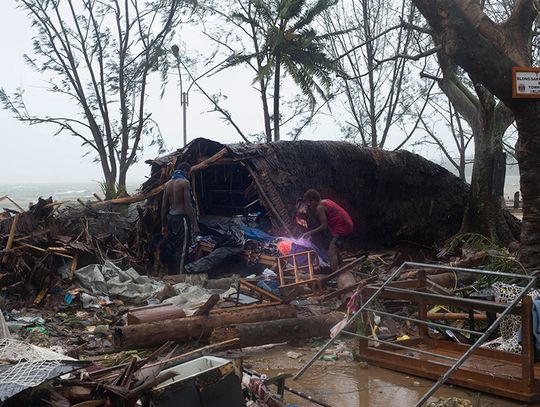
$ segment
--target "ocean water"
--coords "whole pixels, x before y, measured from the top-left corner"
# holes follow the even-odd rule
[[[94,181],[88,182],[45,183],[34,184],[30,183],[26,184],[0,184],[0,198],[8,196],[22,207],[26,209],[31,204],[37,202],[38,197],[47,198],[51,197],[56,201],[71,201],[79,198],[84,201],[90,199],[95,200],[92,193],[96,193],[103,198],[104,196],[99,183]],[[127,186],[128,194],[136,193],[142,182],[129,182]],[[0,208],[17,209],[14,205],[6,199],[0,202]]]

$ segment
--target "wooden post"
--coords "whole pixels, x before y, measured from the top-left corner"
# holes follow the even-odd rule
[[[11,250],[12,246],[13,246],[14,238],[19,217],[18,213],[13,219],[5,250],[7,251]],[[8,255],[9,254],[5,253],[1,262],[6,263],[8,259]]]
[[[284,272],[281,261],[282,261],[279,257],[277,261],[278,265],[278,269],[280,281],[280,285],[285,285],[285,279]]]
[[[292,257],[293,259],[293,269],[295,277],[295,282],[300,282],[300,278],[298,269],[296,260],[296,256],[294,253]]]
[[[523,298],[522,305],[522,385],[523,391],[529,393],[533,392],[534,382],[534,340],[532,330],[532,298],[528,295]]]
[[[516,191],[514,195],[514,201],[513,205],[514,209],[519,209],[520,205],[520,192],[518,191]]]
[[[78,259],[79,255],[77,254],[75,254],[71,263],[70,267],[69,280],[71,281],[77,268],[78,263]]]
[[[425,302],[419,298],[418,303],[418,319],[423,321],[427,321],[427,310]],[[421,290],[425,289],[427,285],[426,282],[426,271],[422,269],[418,271],[418,288]],[[419,333],[420,338],[428,338],[428,325],[419,323],[418,325]]]
[[[367,357],[369,350],[369,343],[368,339],[364,338],[359,338],[359,352],[361,356],[366,357]],[[371,332],[369,328],[368,319],[368,313],[366,312],[362,312],[360,320],[362,322],[363,326],[362,334],[367,337],[371,335]]]

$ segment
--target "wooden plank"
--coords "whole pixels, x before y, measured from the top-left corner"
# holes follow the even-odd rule
[[[73,280],[74,274],[77,268],[78,264],[78,262],[79,254],[75,254],[71,263],[70,268],[69,279],[70,281]]]
[[[318,298],[319,303],[320,302],[324,302],[329,300],[352,291],[359,287],[363,287],[365,284],[370,283],[377,280],[378,278],[379,277],[375,276],[369,279],[365,280],[363,280],[353,285],[343,288],[322,296]]]
[[[169,341],[184,342],[209,336],[216,327],[240,323],[255,322],[279,319],[293,318],[297,316],[295,307],[288,305],[281,305],[261,306],[264,304],[256,304],[260,307],[240,307],[227,310],[215,310],[210,312],[208,316],[195,316],[178,319],[172,319],[156,322],[125,326],[115,328],[113,338],[116,346],[133,349],[157,346]]]
[[[511,370],[518,372],[517,377],[513,378],[499,376],[501,372],[508,371],[508,365],[497,364],[490,370],[474,368],[474,366],[485,365],[485,359],[477,359],[473,356],[448,380],[452,384],[522,401],[529,402],[540,400],[540,392],[523,392],[521,384],[521,378],[519,365],[514,365]],[[451,361],[444,361],[443,359],[433,360],[422,359],[418,357],[410,356],[412,351],[403,354],[374,348],[369,348],[368,352],[360,355],[360,357],[370,363],[385,368],[432,379],[437,379],[448,370],[451,365]],[[437,348],[430,351],[437,352]]]
[[[48,291],[48,287],[45,287],[39,292],[34,301],[34,305],[39,305],[42,301],[46,295]]]
[[[270,301],[273,301],[281,303],[283,299],[279,297],[270,292],[259,287],[251,283],[245,279],[240,277],[239,281],[240,285],[244,286],[251,290],[255,291],[265,297]]]
[[[227,148],[220,149],[217,153],[210,157],[197,164],[193,165],[191,168],[191,173],[201,171],[207,168],[218,161],[219,160],[225,155],[226,155],[228,151]]]
[[[244,166],[246,167],[256,185],[261,198],[263,198],[265,204],[270,210],[274,216],[284,229],[287,232],[288,236],[293,236],[288,226],[283,220],[279,214],[260,183],[257,176],[252,168],[251,168],[249,163]]]
[[[530,296],[525,296],[522,302],[523,306],[522,321],[522,388],[524,392],[530,392],[533,390],[535,377],[534,364],[534,339],[532,329],[532,300]]]
[[[479,348],[472,354],[482,357],[491,358],[517,364],[521,363],[521,355],[513,353],[500,351],[487,348]],[[469,347],[469,345],[443,340],[427,339],[422,342],[430,348],[436,348],[444,351],[463,354]]]
[[[17,214],[13,219],[9,234],[7,243],[5,249],[6,252],[10,251],[12,248],[17,225],[19,218],[19,214]],[[6,263],[8,259],[8,253],[4,254],[2,262]]]
[[[469,320],[469,313],[441,312],[427,312],[427,319],[432,320],[444,320],[448,321],[453,320],[451,321],[458,320],[465,320],[465,321]],[[475,321],[487,321],[487,314],[474,314],[473,316]]]
[[[9,197],[10,196],[4,195],[6,196],[0,197],[0,203],[3,200],[7,200],[13,204],[15,206],[22,212],[26,212],[25,211],[19,204]]]
[[[52,252],[46,249],[26,243],[21,243],[19,244],[21,245],[16,248],[18,249],[22,247],[27,247],[34,250],[39,251],[43,253],[51,253],[58,256],[73,260],[73,256],[62,253],[60,253],[52,251]]]

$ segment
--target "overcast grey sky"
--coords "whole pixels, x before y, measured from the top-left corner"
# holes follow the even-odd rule
[[[98,181],[102,179],[99,163],[92,163],[92,156],[82,157],[84,152],[78,140],[66,134],[53,137],[54,127],[39,125],[31,126],[18,122],[8,111],[0,110],[1,135],[0,160],[0,184],[15,183]],[[34,72],[23,63],[23,53],[31,53],[33,30],[30,26],[30,20],[22,10],[16,9],[14,0],[1,0],[0,5],[0,36],[2,43],[2,63],[0,67],[0,86],[10,93],[20,87],[25,89],[25,98],[32,113],[48,114],[52,111],[66,113],[73,112],[72,102],[64,100],[43,90],[45,78]],[[213,77],[200,79],[200,84],[211,94],[222,90],[228,97],[226,103],[235,119],[246,133],[261,131],[260,100],[250,85],[253,73],[239,68],[224,71]],[[169,151],[179,148],[181,137],[181,120],[178,90],[176,78],[171,78],[163,99],[159,95],[159,82],[151,83],[149,109],[153,114],[154,119],[159,125]],[[228,125],[215,113],[209,113],[210,107],[204,96],[191,89],[188,113],[188,138],[205,137],[224,142],[241,141],[232,127]],[[340,139],[338,122],[339,113],[334,108],[332,117],[328,114],[318,117],[316,125],[310,127],[303,135],[303,139]],[[143,161],[156,156],[156,149],[146,148],[139,163],[133,166],[128,176],[129,181],[140,182],[149,174],[149,167]],[[189,38],[188,51],[203,53],[209,48],[195,28],[183,34],[184,38]],[[431,152],[431,156],[437,157],[437,153]],[[178,43],[183,42],[179,36]]]

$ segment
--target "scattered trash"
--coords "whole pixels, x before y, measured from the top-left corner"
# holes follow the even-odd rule
[[[300,353],[292,351],[288,351],[286,354],[286,356],[292,359],[297,359],[301,357],[303,355]]]

